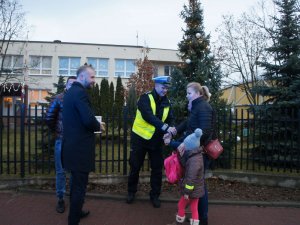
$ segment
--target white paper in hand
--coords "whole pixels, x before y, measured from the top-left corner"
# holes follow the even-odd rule
[[[98,121],[100,124],[102,121],[102,116],[95,116],[95,117]],[[101,133],[101,129],[100,131],[93,132],[96,133]]]

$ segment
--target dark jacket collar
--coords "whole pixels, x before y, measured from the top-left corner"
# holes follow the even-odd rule
[[[204,97],[199,97],[195,99],[192,101],[192,108],[204,101],[206,101],[202,98]]]
[[[157,93],[155,89],[156,88],[154,88],[151,93],[152,95],[155,100],[156,101],[160,99],[160,97]]]
[[[74,81],[72,85],[73,87],[74,85],[77,86],[84,88],[84,87],[80,82],[76,81]]]
[[[152,94],[154,99],[156,103],[163,103],[164,107],[166,105],[170,105],[169,101],[167,97],[167,95],[166,95],[162,97],[159,96],[155,89],[155,88],[151,91],[151,95]]]

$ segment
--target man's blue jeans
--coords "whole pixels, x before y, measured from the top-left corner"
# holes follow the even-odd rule
[[[59,137],[55,142],[55,161],[56,179],[56,196],[60,199],[62,199],[63,198],[66,191],[66,175],[64,169],[62,168],[61,151],[61,147],[62,141]]]

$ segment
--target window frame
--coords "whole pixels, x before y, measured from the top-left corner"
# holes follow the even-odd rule
[[[70,56],[59,56],[58,59],[58,75],[56,76],[76,76],[76,72],[79,67],[80,67],[81,62],[81,58],[79,55],[78,57],[76,56],[68,57]],[[62,59],[68,59],[68,67],[66,68],[60,67],[60,60]],[[71,60],[74,59],[79,59],[79,62],[77,66],[73,68],[71,68],[71,63],[72,65]],[[67,73],[61,73],[61,71],[67,71]],[[70,73],[73,72],[75,73]]]
[[[116,77],[120,76],[122,78],[130,78],[132,74],[136,72],[136,60],[132,59],[126,59],[116,58],[115,61],[115,68],[114,77]],[[122,70],[117,70],[116,67],[117,61],[123,61],[123,65],[124,69]],[[134,68],[133,72],[132,70],[127,70],[127,63],[130,61],[134,62],[133,63]],[[123,75],[117,74],[118,73],[123,73]],[[131,73],[130,75],[126,75],[129,73]]]
[[[29,62],[30,66],[29,71],[29,75],[33,76],[36,75],[48,76],[52,76],[52,56],[44,56],[34,55],[30,55],[29,58]],[[50,67],[43,67],[43,59],[46,58],[50,58]],[[31,64],[31,59],[34,57],[38,58],[38,66],[35,66]],[[30,71],[35,70],[40,71],[37,73],[33,73]],[[49,73],[43,73],[43,71],[49,71]]]
[[[174,71],[175,66],[173,65],[164,65],[164,75],[167,76],[171,76],[173,69]],[[166,68],[168,68],[168,73],[169,71],[168,75],[166,72]]]
[[[109,72],[108,74],[109,68],[109,58],[105,58],[91,57],[87,57],[87,60],[88,64],[92,64],[88,61],[90,60],[93,59],[91,60],[96,60],[96,66],[92,65],[95,70],[96,74],[96,77],[109,77]],[[107,69],[105,70],[100,68],[100,62],[105,60]],[[100,74],[103,73],[101,72],[106,73],[106,75]]]
[[[7,54],[6,56],[5,54],[5,59],[4,58],[3,65],[4,73],[13,74],[22,74],[24,65],[24,55],[19,55]],[[10,58],[9,62],[9,66],[7,68],[5,65],[5,61],[8,58]],[[16,65],[19,60],[16,60],[16,58],[20,58],[20,62],[21,64],[20,66],[16,66]],[[2,64],[3,57],[0,57],[1,62]]]

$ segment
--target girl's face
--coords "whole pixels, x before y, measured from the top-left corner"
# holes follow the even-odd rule
[[[190,102],[199,97],[200,97],[200,93],[195,91],[193,88],[189,87],[188,89],[187,87],[187,94],[186,96],[188,101]]]

